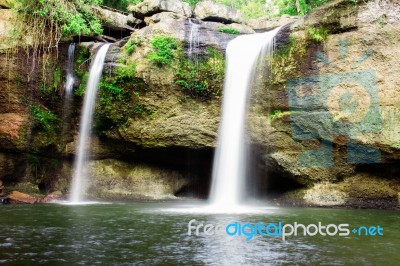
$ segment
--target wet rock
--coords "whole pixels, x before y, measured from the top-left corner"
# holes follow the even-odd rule
[[[105,35],[111,36],[117,38],[121,38],[129,35],[135,29],[130,25],[134,22],[130,20],[128,16],[121,13],[98,7],[92,7],[95,14],[99,17],[102,22]]]
[[[218,4],[210,0],[205,0],[198,3],[194,10],[194,14],[196,18],[206,21],[211,21],[225,23],[241,23],[244,21],[242,13],[238,10],[231,8],[221,4]]]
[[[5,187],[4,186],[1,180],[0,181],[0,197],[4,197],[5,195],[4,196],[4,191],[3,191]]]
[[[50,203],[54,202],[54,201],[59,199],[62,198],[63,195],[62,192],[58,191],[51,193],[46,196],[42,199],[39,201],[42,203]]]
[[[144,20],[146,24],[147,25],[151,25],[162,21],[169,20],[174,20],[184,18],[181,14],[176,13],[172,12],[161,12],[163,13],[158,13],[153,15],[150,17],[146,17]]]
[[[129,6],[129,11],[131,11],[134,17],[141,19],[151,16],[157,13],[166,12],[172,12],[177,14],[183,17],[192,17],[192,11],[189,4],[182,2],[179,0],[146,0],[138,5]]]
[[[8,196],[8,201],[9,199],[10,204],[33,204],[37,202],[37,199],[31,195],[16,191],[12,191]]]

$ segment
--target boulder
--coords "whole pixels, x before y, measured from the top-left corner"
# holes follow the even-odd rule
[[[151,25],[162,21],[169,20],[180,19],[184,17],[180,14],[172,12],[161,12],[163,13],[158,13],[153,15],[150,17],[146,17],[144,20],[146,24],[147,25]]]
[[[196,5],[194,12],[196,18],[206,21],[212,21],[224,23],[240,23],[244,22],[242,13],[239,11],[221,4],[218,4],[210,0],[204,0]]]
[[[134,29],[131,25],[136,22],[140,22],[133,20],[128,16],[121,13],[98,7],[94,6],[92,8],[95,14],[99,17],[102,22],[104,30],[104,35],[114,36],[117,38],[128,36]]]
[[[37,199],[31,195],[16,191],[12,191],[8,196],[8,199],[11,204],[33,204],[37,202]]]
[[[47,195],[47,196],[40,200],[41,203],[50,203],[54,202],[54,201],[59,199],[63,196],[61,192],[60,191],[56,191],[56,192],[51,193]]]
[[[184,17],[192,17],[192,11],[189,4],[182,2],[179,0],[146,0],[138,5],[131,5],[128,9],[132,12],[134,17],[141,19],[151,16],[157,13],[166,12],[171,12],[176,13]]]

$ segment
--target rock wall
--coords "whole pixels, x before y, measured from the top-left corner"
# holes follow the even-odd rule
[[[88,192],[91,197],[114,199],[151,199],[170,198],[176,195],[207,196],[211,174],[211,168],[219,121],[223,79],[224,52],[227,45],[236,35],[220,32],[225,27],[235,28],[244,33],[253,33],[291,22],[278,36],[276,53],[271,61],[271,68],[260,81],[264,85],[253,90],[249,116],[248,130],[252,147],[254,193],[273,196],[277,204],[338,206],[342,205],[381,208],[396,208],[400,189],[399,168],[400,131],[398,126],[400,69],[396,55],[399,45],[400,28],[398,6],[388,7],[388,1],[381,1],[374,6],[371,2],[355,5],[347,1],[333,1],[315,10],[304,18],[284,18],[279,21],[262,20],[249,22],[249,26],[232,22],[240,22],[239,14],[235,12],[219,17],[218,6],[208,9],[212,15],[203,14],[205,21],[189,18],[193,13],[179,1],[147,1],[131,9],[134,17],[129,21],[139,21],[131,36],[113,44],[108,55],[96,111],[95,134],[90,165],[93,183]],[[43,192],[59,190],[66,194],[70,183],[72,159],[75,153],[82,93],[90,59],[98,47],[98,43],[81,43],[78,47],[75,72],[81,84],[76,84],[72,116],[64,136],[45,129],[32,116],[31,102],[51,111],[63,120],[62,95],[62,80],[48,96],[40,93],[41,71],[35,79],[26,74],[27,58],[21,53],[12,55],[11,63],[5,64],[8,53],[2,52],[0,79],[0,178],[7,187],[19,182],[32,184]],[[379,148],[379,163],[353,163],[347,159],[349,142]],[[301,97],[318,95],[321,77],[336,77],[336,86],[327,86],[323,96],[293,105],[289,96],[295,82],[307,81],[295,95]],[[353,126],[369,112],[362,109],[352,117],[351,112],[368,100],[368,96],[373,96],[369,103],[378,111],[378,130],[368,124],[363,128],[357,126],[358,134],[351,134]],[[370,95],[359,89],[357,75],[345,75],[365,70],[376,78]],[[157,39],[171,50],[172,56],[167,64],[160,64],[150,55],[157,55],[157,47],[154,43]],[[194,60],[187,57],[194,23],[199,34]],[[57,63],[61,72],[65,74],[66,44],[59,51]],[[375,158],[377,153],[373,149],[353,157],[354,162]],[[342,98],[343,90],[354,88],[351,98]],[[325,157],[319,157],[311,152],[326,147]],[[332,130],[332,125],[341,122],[341,128]],[[311,164],[305,164],[299,158],[311,159]],[[50,84],[58,78],[51,74]],[[348,112],[340,113],[341,108],[347,108]],[[122,89],[116,95],[115,87]],[[38,63],[36,70],[42,69]]]

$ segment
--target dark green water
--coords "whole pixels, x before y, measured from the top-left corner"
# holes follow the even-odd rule
[[[211,214],[202,214],[198,212],[181,212],[174,209],[178,204],[172,203],[115,203],[79,206],[53,205],[0,206],[0,265],[400,265],[400,212],[392,211],[321,209],[268,209],[258,214],[237,214],[233,215]],[[351,228],[364,225],[380,225],[383,229],[383,236],[367,236],[350,234],[349,236],[291,236],[284,242],[280,237],[258,236],[247,242],[243,236],[230,236],[223,234],[208,236],[203,234],[188,236],[188,222],[193,218],[200,222],[226,225],[235,221],[252,223],[263,222],[303,223],[307,225],[311,223],[334,224],[349,223]]]

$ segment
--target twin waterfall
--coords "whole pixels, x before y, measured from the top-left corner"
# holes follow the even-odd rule
[[[274,47],[274,38],[280,27],[270,32],[240,36],[231,41],[228,45],[225,58],[227,63],[223,96],[222,117],[218,135],[218,144],[215,154],[210,195],[210,206],[218,210],[232,211],[241,206],[246,196],[247,163],[246,125],[247,112],[250,92],[256,78],[257,66],[263,62],[266,57],[272,55]],[[75,203],[81,202],[87,186],[87,162],[92,124],[98,87],[102,73],[105,59],[110,44],[105,44],[98,51],[91,66],[89,77],[85,94],[83,109],[80,123],[79,138],[77,146],[77,154],[74,164],[72,187],[70,202]],[[190,39],[189,55],[193,60],[194,51],[198,49],[199,25],[190,21],[192,27]],[[67,77],[67,85],[72,82]],[[69,89],[68,85],[67,94]]]
[[[90,146],[91,136],[91,131],[99,83],[102,75],[105,60],[107,52],[111,44],[104,44],[96,54],[91,66],[86,88],[82,113],[80,121],[79,138],[78,143],[76,148],[77,154],[74,162],[72,183],[70,201],[73,203],[80,203],[83,199],[83,195],[87,186],[87,160]]]
[[[258,65],[262,63],[266,56],[271,56],[274,48],[274,38],[280,28],[264,33],[240,36],[229,42],[226,53],[226,59],[227,65],[226,69],[222,108],[222,119],[220,123],[217,148],[215,153],[212,177],[212,185],[210,195],[210,203],[214,209],[227,211],[233,211],[242,204],[246,194],[247,167],[248,149],[246,143],[246,120],[250,91],[255,80]]]

